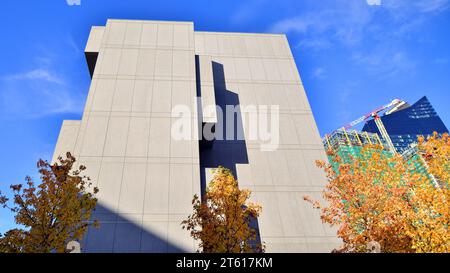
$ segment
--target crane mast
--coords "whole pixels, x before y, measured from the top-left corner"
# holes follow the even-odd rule
[[[399,99],[395,99],[390,102],[390,103],[377,108],[363,116],[349,123],[341,128],[345,131],[355,126],[360,123],[365,121],[370,118],[373,117],[376,125],[382,137],[387,143],[390,150],[394,153],[396,153],[396,150],[389,135],[378,114],[379,113],[389,108],[403,104],[405,102]]]
[[[396,150],[389,135],[386,130],[384,125],[382,122],[380,117],[376,114],[374,116],[374,120],[377,127],[381,134],[382,138],[386,141],[391,152],[396,153]]]

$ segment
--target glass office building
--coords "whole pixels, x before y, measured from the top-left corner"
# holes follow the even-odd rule
[[[382,115],[381,119],[394,145],[398,152],[402,153],[413,143],[417,142],[417,137],[421,135],[425,136],[432,135],[435,131],[441,134],[449,131],[441,119],[436,112],[426,96],[425,96],[411,106],[404,107],[399,110],[383,116]],[[364,126],[362,130],[373,133],[377,133],[381,135],[374,121],[375,120],[369,120]]]

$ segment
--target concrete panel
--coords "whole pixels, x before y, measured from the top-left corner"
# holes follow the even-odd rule
[[[318,139],[318,134],[317,129],[315,125],[311,124],[310,115],[297,114],[292,116],[295,124],[295,128],[299,136],[300,142],[302,144],[312,144],[316,145],[321,146],[321,142],[319,137]]]
[[[206,34],[205,36],[204,34],[205,48],[205,52],[206,54],[217,55],[218,53],[218,44],[216,35],[212,34]]]
[[[99,64],[100,68],[99,67],[100,74],[105,75],[116,75],[118,71],[119,67],[119,64],[121,56],[121,50],[116,48],[105,48],[104,50],[99,53],[99,58],[103,59],[102,60]]]
[[[231,35],[230,38],[234,56],[246,56],[248,55],[247,48],[245,42],[245,41],[242,37],[235,35]]]
[[[302,194],[298,192],[277,192],[278,198],[278,208],[284,213],[280,213],[280,218],[283,228],[284,235],[287,237],[302,237],[306,235],[306,233],[302,224],[302,217],[300,209],[291,209],[293,208],[297,208],[301,206],[300,202],[306,202],[302,198]]]
[[[280,35],[278,36],[271,36],[270,38],[273,50],[274,50],[275,56],[282,57],[290,57],[290,51],[287,47],[287,43],[286,39],[284,35]]]
[[[260,48],[259,44],[257,40],[254,36],[244,36],[243,39],[244,39],[247,50],[247,54],[250,56],[261,56]]]
[[[170,149],[170,139],[171,141],[170,132],[170,118],[151,118],[150,125],[149,147],[148,154],[149,157],[169,157]]]
[[[100,228],[89,228],[88,231],[87,239],[82,250],[83,252],[94,253],[110,253],[113,251],[114,243],[114,237],[115,223],[101,223]]]
[[[284,87],[284,85],[273,84],[268,90],[269,90],[270,96],[272,100],[272,105],[278,105],[280,111],[289,112],[291,108],[289,102],[290,98],[287,93]]]
[[[111,45],[121,45],[123,44],[127,26],[127,23],[124,21],[108,20],[107,25],[107,35],[106,44]]]
[[[182,229],[181,225],[180,224],[181,221],[177,221],[175,222],[169,222],[168,234],[169,244],[168,252],[170,253],[189,252],[195,252],[194,247],[194,242],[192,238],[190,236],[188,231]]]
[[[78,157],[78,162],[80,165],[84,165],[86,168],[84,172],[83,172],[85,176],[90,178],[91,180],[92,186],[91,190],[93,190],[93,187],[98,187],[100,169],[101,165],[101,158],[99,157]]]
[[[132,112],[150,112],[151,110],[152,96],[153,82],[149,80],[136,80],[135,83],[133,95],[132,110]]]
[[[126,75],[131,76],[136,74],[137,64],[138,57],[139,51],[138,49],[123,49],[121,54],[120,67],[119,65],[118,75]]]
[[[147,169],[145,192],[144,213],[149,214],[167,214],[169,210],[169,186],[170,172],[169,165],[161,163],[160,164],[154,163],[156,164],[148,164]]]
[[[78,135],[79,128],[81,123],[80,121],[69,121],[67,120],[63,122],[58,138],[54,153],[52,158],[52,162],[56,162],[58,157],[61,156],[64,158],[66,157],[66,153],[69,152],[74,153],[75,146]]]
[[[266,56],[269,57],[275,56],[275,53],[272,44],[272,40],[271,42],[270,36],[262,36],[258,37],[255,37],[256,40],[259,46],[260,51],[262,56]]]
[[[249,60],[249,64],[252,77],[253,80],[266,80],[266,77],[262,60],[261,59],[251,58],[247,60]]]
[[[144,22],[142,26],[141,45],[141,46],[146,47],[154,47],[156,46],[157,34],[157,24]]]
[[[95,87],[95,92],[91,109],[93,111],[110,111],[114,94],[115,88],[115,80],[113,79],[104,79],[100,78],[96,80],[97,83]]]
[[[302,153],[298,150],[286,150],[285,153],[289,170],[291,185],[304,186],[309,186],[311,185],[309,179],[308,171],[304,161]]]
[[[144,206],[143,205],[145,192],[141,189],[144,189],[146,181],[146,167],[147,167],[145,163],[125,163],[123,173],[123,180],[122,180],[119,203],[119,213],[129,213],[142,214]]]
[[[233,53],[232,42],[229,35],[219,35],[215,36],[217,37],[219,53],[221,55],[232,55]]]
[[[144,230],[142,234],[141,243],[141,252],[146,253],[154,253],[167,252],[168,248],[167,236],[168,232],[168,222],[143,222],[143,228]]]
[[[191,48],[190,40],[190,36],[193,31],[191,25],[188,25],[181,24],[177,25],[173,25],[173,47],[176,48],[186,49]]]
[[[170,174],[169,197],[169,213],[188,214],[192,211],[192,207],[190,205],[193,197],[192,188],[192,165],[188,164],[170,164]]]
[[[286,96],[289,97],[288,104],[289,102],[290,110],[294,111],[303,110],[310,110],[309,106],[305,101],[307,100],[303,89],[301,85],[293,84],[289,84],[291,85],[284,85]]]
[[[263,59],[263,65],[265,73],[266,77],[267,75],[267,80],[272,81],[280,81],[281,79],[281,75],[283,72],[278,70],[277,65],[277,60],[275,59]]]
[[[140,43],[141,39],[142,27],[142,23],[138,22],[127,22],[127,27],[124,41],[124,45],[138,46]]]
[[[280,122],[279,127],[280,125],[280,131],[284,133],[280,134],[281,144],[300,144],[299,141],[295,127],[297,125],[300,127],[305,125],[303,124],[294,124],[294,122],[291,115],[287,114],[280,114],[280,119],[279,117]]]
[[[195,54],[204,54],[205,52],[205,39],[203,34],[201,33],[194,33],[195,52]]]
[[[81,156],[100,156],[103,154],[103,150],[108,122],[108,117],[97,117],[91,116],[89,119],[86,130],[84,134],[84,140],[81,152]]]
[[[116,83],[116,88],[113,99],[111,111],[121,111],[130,112],[131,110],[133,98],[134,82],[133,80],[117,80]]]
[[[172,82],[168,81],[154,81],[153,89],[152,104],[151,111],[153,112],[166,113],[171,113],[172,107],[171,103],[172,97],[171,92],[172,94]]]
[[[292,63],[290,59],[278,59],[274,64],[275,70],[276,68],[279,72],[280,76],[283,81],[294,82],[298,81],[298,79],[296,75],[295,67],[292,66]]]
[[[95,26],[94,25],[91,29],[87,43],[85,48],[85,52],[99,52],[105,30],[105,27]]]
[[[103,156],[125,156],[125,152],[127,141],[128,130],[130,118],[128,117],[112,117],[109,119],[108,130],[105,142],[105,146]]]
[[[173,55],[171,50],[157,50],[156,52],[156,56],[155,77],[165,77],[167,78],[172,76]]]
[[[138,76],[149,77],[153,77],[155,69],[155,63],[156,53],[155,49],[146,49],[144,48],[139,50],[139,56],[137,64],[137,71],[136,75]]]
[[[150,118],[140,117],[132,117],[130,120],[129,133],[128,131],[127,143],[126,156],[131,157],[146,157],[148,152],[148,139],[150,131]]]
[[[260,216],[258,220],[260,224],[260,232],[264,241],[264,237],[284,237],[283,227],[280,218],[280,211],[278,208],[278,199],[277,195],[271,192],[253,192],[254,200],[263,206]],[[265,206],[263,204],[271,204]],[[263,223],[271,223],[269,224],[265,224]]]
[[[249,62],[247,58],[234,58],[234,61],[236,73],[236,79],[239,80],[251,80],[251,74],[249,64]]]
[[[195,90],[191,90],[191,82],[187,81],[174,81],[172,84],[172,93],[171,98],[172,102],[172,106],[181,105],[186,106],[190,108],[192,108],[192,103],[191,101],[195,95]]]
[[[174,52],[173,50],[173,77],[180,77],[187,78],[194,74],[192,70],[194,67],[193,68],[194,55],[192,51],[175,50]]]
[[[136,253],[140,251],[141,235],[142,232],[140,227],[134,224],[130,223],[117,223],[114,236],[114,248],[113,252],[118,253]]]
[[[270,171],[270,166],[267,157],[265,153],[259,150],[255,150],[251,149],[252,150],[248,150],[249,163],[251,167],[253,184],[258,185],[273,185],[272,177]]]
[[[160,47],[172,47],[173,45],[173,25],[171,24],[158,24],[158,26],[157,45]]]
[[[290,179],[289,172],[288,163],[284,154],[284,151],[279,151],[275,152],[272,152],[268,158],[270,169],[270,170],[274,185],[283,186],[289,185],[291,180]]]
[[[98,184],[99,190],[98,196],[98,201],[101,206],[102,207],[98,207],[96,211],[99,213],[113,213],[117,212],[119,201],[120,191],[122,178],[123,164],[122,162],[107,162],[103,161],[101,165]]]
[[[321,150],[306,150],[302,151],[305,164],[308,171],[310,183],[315,186],[320,186],[324,187],[326,183],[326,180],[324,171],[316,166],[316,160],[326,160],[326,156],[324,150],[319,148]]]

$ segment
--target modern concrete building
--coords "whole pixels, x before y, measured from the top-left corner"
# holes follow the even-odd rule
[[[195,252],[196,244],[179,224],[192,210],[191,200],[194,194],[200,194],[210,177],[209,169],[222,165],[231,169],[237,177],[240,187],[253,190],[252,200],[262,205],[263,211],[257,222],[261,238],[267,247],[267,252],[328,252],[340,245],[335,231],[322,224],[318,212],[302,199],[305,194],[319,199],[326,181],[322,171],[315,166],[315,160],[327,158],[298,72],[285,35],[207,32],[195,31],[192,22],[108,20],[105,27],[93,27],[86,46],[86,54],[92,81],[81,121],[63,121],[53,159],[69,150],[87,167],[87,174],[99,188],[99,205],[94,215],[100,222],[100,229],[90,228],[82,245],[84,252]],[[198,141],[203,127],[223,122],[217,112],[204,110],[210,104],[221,106],[279,105],[279,145],[272,151],[260,150],[262,141],[248,138],[248,128],[244,128],[245,140],[217,140],[206,143]],[[175,140],[171,134],[171,127],[178,118],[171,113],[175,105],[186,105],[192,114],[188,119],[193,128],[191,139]],[[238,119],[243,117],[237,112]]]

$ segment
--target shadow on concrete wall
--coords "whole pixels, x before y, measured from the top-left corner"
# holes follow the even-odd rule
[[[111,211],[100,204],[97,204],[97,208],[93,215],[92,219],[96,219],[101,223],[98,228],[91,226],[88,230],[83,241],[81,242],[82,252],[89,253],[137,253],[141,252],[146,253],[181,253],[186,251],[169,242],[167,238],[163,238],[151,231],[146,229],[140,224],[125,218],[118,214]],[[163,222],[167,227],[166,231],[168,230],[168,226],[167,222]],[[187,232],[182,230],[180,225],[180,232]]]
[[[240,107],[240,103],[238,94],[232,91],[227,89],[223,64],[218,63],[213,61],[212,64],[214,87],[216,103],[223,111],[223,119],[218,118],[218,123],[222,123],[223,133],[220,138],[205,144],[200,141],[200,163],[201,189],[202,195],[205,193],[206,187],[209,182],[206,173],[212,168],[216,168],[221,165],[231,170],[235,178],[239,181],[237,173],[236,164],[249,164],[246,141],[242,136],[240,140],[238,137],[238,132],[244,132],[243,125],[243,119]],[[258,219],[252,218],[249,225],[257,231],[257,237],[253,244],[261,244]],[[228,121],[225,111],[227,105],[233,106],[237,110],[232,121]],[[198,56],[196,56],[197,80],[197,96],[201,97],[199,65]],[[233,134],[231,138],[227,133],[226,127],[227,122],[232,122]],[[217,137],[220,133],[218,130],[215,132]],[[203,125],[200,119],[199,124]],[[201,112],[201,105],[199,108]]]
[[[224,111],[223,119],[218,118],[218,123],[221,123],[223,130],[223,135],[220,136],[222,140],[216,139],[209,146],[201,145],[200,154],[201,180],[201,184],[202,194],[206,188],[206,172],[208,168],[215,168],[219,166],[225,167],[231,170],[234,175],[238,180],[236,168],[236,164],[249,164],[248,160],[247,149],[245,140],[238,140],[237,135],[238,131],[243,132],[242,121],[242,116],[240,110],[239,95],[230,90],[227,90],[225,80],[224,69],[222,64],[216,62],[212,62],[213,75],[216,104]],[[228,121],[225,112],[227,104],[237,108],[233,121]],[[227,122],[233,125],[234,136],[226,135],[227,133],[226,126]],[[219,137],[220,132],[216,130],[216,138]]]

